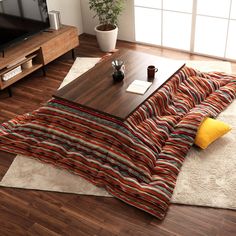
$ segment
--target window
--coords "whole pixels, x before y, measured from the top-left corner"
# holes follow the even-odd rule
[[[224,58],[232,59],[236,59],[236,0],[134,0],[135,6],[135,29],[136,41],[148,43],[170,48],[180,49],[185,51]]]

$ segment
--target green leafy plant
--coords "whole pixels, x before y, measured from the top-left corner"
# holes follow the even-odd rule
[[[126,0],[89,0],[89,7],[91,11],[92,9],[95,13],[94,17],[98,17],[100,24],[100,25],[98,28],[99,30],[106,31],[114,29],[117,25],[118,21],[118,17],[121,13],[124,7],[124,1]]]

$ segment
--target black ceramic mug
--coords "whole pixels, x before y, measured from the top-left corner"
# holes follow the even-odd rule
[[[147,76],[150,80],[151,79],[155,78],[155,74],[158,70],[158,68],[157,68],[153,65],[149,65],[147,68]]]

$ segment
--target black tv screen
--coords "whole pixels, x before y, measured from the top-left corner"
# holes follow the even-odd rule
[[[0,0],[0,51],[11,45],[30,36],[46,29],[50,27],[46,0]]]

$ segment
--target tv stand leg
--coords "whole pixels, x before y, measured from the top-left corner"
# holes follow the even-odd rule
[[[9,97],[12,97],[12,91],[10,87],[7,88]]]
[[[44,76],[46,76],[46,73],[45,66],[42,67],[43,75]]]
[[[74,61],[76,58],[75,53],[75,49],[72,49],[71,51],[72,53],[72,57]]]

